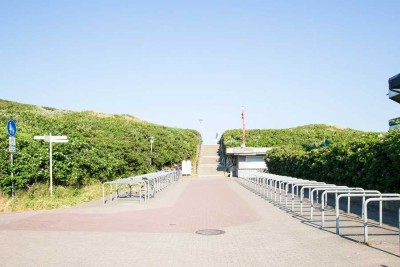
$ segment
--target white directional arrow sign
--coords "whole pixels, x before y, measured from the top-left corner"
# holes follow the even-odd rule
[[[50,134],[51,135],[39,136],[34,136],[34,140],[44,140],[44,141],[49,143],[50,149],[49,153],[50,155],[50,194],[52,195],[53,192],[52,187],[53,182],[52,171],[52,143],[64,143],[68,142],[67,136],[53,136]]]
[[[56,143],[61,142],[63,143],[68,142],[67,136],[58,136],[46,135],[44,136],[34,136],[34,139],[37,140],[44,140],[45,142],[49,142]]]

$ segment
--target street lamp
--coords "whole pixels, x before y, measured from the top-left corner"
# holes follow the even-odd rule
[[[34,140],[44,140],[44,141],[49,143],[49,151],[50,157],[49,155],[50,161],[50,193],[52,196],[53,192],[52,185],[53,185],[52,166],[52,143],[64,143],[68,142],[67,136],[52,136],[50,132],[50,135],[40,136],[34,136]]]
[[[154,142],[154,137],[152,136],[150,136],[151,152],[153,151],[152,146]]]
[[[203,142],[202,130],[202,126],[203,120],[201,117],[199,120],[200,125],[200,129],[201,143]]]
[[[153,150],[154,137],[152,136],[150,136],[150,151],[152,155]],[[151,154],[150,157],[150,165],[152,165],[152,156]]]

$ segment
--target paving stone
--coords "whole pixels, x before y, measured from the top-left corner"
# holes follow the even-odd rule
[[[357,241],[362,233],[361,225],[356,221],[343,222],[355,227],[346,229],[347,236],[337,236],[331,228],[320,230],[318,212],[314,221],[309,222],[306,215],[302,217],[290,212],[242,187],[234,178],[211,176],[180,180],[163,191],[154,198],[141,205],[135,201],[123,200],[105,205],[97,201],[71,208],[51,211],[24,212],[0,214],[0,266],[107,266],[111,265],[124,266],[371,266],[400,266],[398,232],[393,232],[393,228],[386,225],[384,231],[376,227],[371,230],[373,243],[383,242],[379,247],[369,247]],[[194,233],[201,229],[219,229],[225,231],[223,235],[204,236]],[[333,222],[327,222],[330,228]],[[397,238],[397,243],[390,240]]]

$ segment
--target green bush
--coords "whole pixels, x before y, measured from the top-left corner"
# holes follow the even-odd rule
[[[53,176],[55,185],[79,187],[90,184],[94,181],[102,182],[118,178],[145,173],[172,166],[173,164],[189,158],[195,161],[197,146],[200,142],[200,134],[195,130],[166,127],[149,123],[128,115],[111,115],[101,114],[89,111],[79,112],[74,112],[21,104],[8,101],[0,100],[0,126],[4,124],[4,128],[0,132],[0,185],[3,192],[10,193],[12,182],[17,189],[27,189],[36,183],[48,183],[49,177],[49,144],[41,141],[33,140],[34,135],[67,135],[69,143],[53,144]],[[6,129],[6,125],[9,119],[15,120],[17,127],[17,151],[14,155],[14,166],[11,170],[8,148],[8,135]],[[154,136],[153,153],[150,152],[149,136]],[[10,175],[12,170],[14,174],[14,179]]]
[[[269,172],[277,174],[320,181],[342,185],[362,187],[366,189],[375,189],[385,192],[400,192],[400,131],[391,131],[387,133],[376,133],[357,131],[349,129],[340,129],[332,126],[322,125],[310,125],[282,130],[250,130],[246,132],[247,146],[261,146],[274,147],[266,155],[266,160]],[[240,130],[231,130],[224,133],[222,138],[225,147],[239,146],[241,135]],[[321,144],[325,138],[325,144]]]

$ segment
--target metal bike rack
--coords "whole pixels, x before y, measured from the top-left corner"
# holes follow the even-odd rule
[[[298,190],[300,186],[317,185],[324,185],[327,183],[314,181],[310,181],[304,180],[306,181],[302,181],[287,183],[286,188],[286,194],[285,199],[286,197],[285,204],[286,208],[287,206],[287,204],[288,188],[289,190],[288,185],[292,184],[291,203],[291,209],[293,212],[294,208],[294,198],[296,194],[298,197],[299,193]],[[297,194],[296,193],[297,191]]]
[[[303,203],[305,190],[309,188],[309,198],[311,203],[310,210],[310,220],[312,220],[314,212],[314,204],[319,202],[319,192],[323,191],[321,195],[321,227],[325,227],[325,208],[327,205],[328,194],[335,194],[336,234],[340,234],[340,199],[347,196],[347,213],[350,213],[352,197],[363,197],[361,215],[364,227],[364,242],[368,243],[368,214],[367,207],[370,202],[379,202],[379,224],[382,225],[382,201],[400,201],[400,194],[394,193],[381,193],[376,190],[365,190],[359,187],[338,186],[334,184],[327,184],[322,182],[266,173],[256,173],[253,177],[245,178],[238,178],[239,183],[246,188],[256,193],[264,196],[277,203],[277,195],[279,189],[279,204],[282,204],[282,191],[285,190],[285,208],[288,204],[288,197],[289,191],[291,191],[292,203],[291,211],[294,211],[294,203],[296,194],[300,199],[300,215],[303,215]],[[399,240],[400,238],[400,208],[399,210]],[[314,198],[314,193],[317,196]]]
[[[316,185],[324,185],[327,183],[314,181],[310,181],[304,180],[306,181],[300,181],[287,183],[286,186],[286,194],[285,199],[286,197],[285,204],[286,208],[287,206],[287,196],[289,192],[289,186],[291,183],[292,187],[292,207],[291,209],[293,212],[294,208],[294,198],[296,195],[299,196],[299,187],[303,186]]]
[[[363,222],[364,224],[364,243],[368,243],[368,212],[367,207],[370,202],[374,202],[379,201],[379,202],[386,201],[400,201],[400,196],[398,197],[393,197],[377,198],[373,198],[367,199],[365,203],[363,204],[364,216]],[[399,228],[399,237],[400,235],[400,227]],[[400,222],[399,225],[400,226]],[[400,218],[400,215],[399,216]]]
[[[282,187],[285,183],[293,181],[304,181],[306,180],[290,177],[284,176],[270,175],[266,176],[265,174],[262,176],[264,180],[263,182],[264,190],[266,189],[267,192],[266,196],[271,198],[272,200],[272,195],[275,201],[276,201],[277,193],[278,188],[279,190],[280,198],[280,202],[281,204],[282,191]],[[271,194],[268,194],[269,190]]]
[[[349,188],[345,186],[339,186],[332,184],[326,184],[324,185],[311,185],[303,186],[300,190],[300,215],[302,215],[303,211],[303,203],[304,193],[304,189],[309,189],[309,199],[311,202],[311,190],[315,188],[326,189],[335,188],[339,189],[344,188]]]
[[[328,204],[328,194],[332,194],[335,193],[335,209],[336,207],[336,200],[338,196],[339,193],[353,193],[351,192],[358,193],[364,192],[371,193],[380,193],[379,191],[375,190],[364,190],[363,188],[359,187],[351,187],[347,189],[338,189],[326,190],[322,193],[321,198],[321,227],[325,227],[325,208]],[[347,205],[347,209],[349,212],[350,208],[350,197],[348,197]]]
[[[365,198],[368,197],[381,197],[379,198],[388,197],[400,197],[400,194],[394,193],[374,193],[369,192],[365,191],[367,192],[354,192],[342,194],[338,195],[335,202],[336,224],[336,234],[340,235],[340,216],[339,207],[340,199],[343,197],[362,197],[363,199],[362,208],[362,212],[361,217],[363,218],[365,217],[365,213],[364,206],[366,201]],[[380,225],[382,225],[382,215],[381,210],[382,212],[381,205],[380,204]],[[350,210],[347,211],[350,212]]]
[[[289,178],[291,179],[280,180],[278,181],[279,185],[279,204],[281,204],[282,198],[282,190],[285,190],[285,204],[287,207],[287,193],[288,187],[285,185],[292,183],[298,182],[302,182],[306,181],[306,180],[295,178]],[[285,186],[285,188],[282,187]]]
[[[143,198],[145,202],[151,197],[155,197],[155,195],[166,187],[174,181],[178,181],[178,176],[176,170],[172,171],[161,171],[153,173],[125,178],[107,182],[103,183],[102,187],[102,191],[103,203],[106,204],[105,197],[105,185],[110,184],[110,202],[114,200],[113,189],[113,185],[115,185],[115,197],[116,201],[120,197],[119,192],[122,186],[129,186],[129,192],[128,196],[133,198],[132,191],[132,187],[137,187],[138,191],[139,203],[141,203]]]

